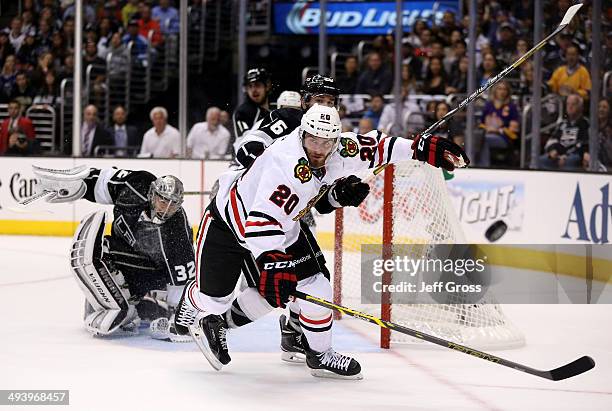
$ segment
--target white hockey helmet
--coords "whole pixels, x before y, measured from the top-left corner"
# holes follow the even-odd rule
[[[301,109],[301,95],[297,92],[293,91],[285,90],[280,95],[277,100],[277,107],[280,108],[286,107],[295,108]]]
[[[301,120],[300,131],[300,137],[302,140],[302,144],[304,141],[305,133],[316,137],[335,140],[335,144],[330,152],[330,156],[337,148],[339,143],[341,130],[341,123],[337,108],[315,104],[304,114]]]

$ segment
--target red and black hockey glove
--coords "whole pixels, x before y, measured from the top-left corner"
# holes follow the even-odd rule
[[[259,256],[257,262],[260,272],[260,278],[258,292],[274,307],[278,307],[285,308],[285,303],[289,300],[289,296],[295,291],[297,284],[297,278],[295,274],[291,255],[274,250],[266,252]]]
[[[460,166],[464,167],[469,165],[470,161],[465,152],[461,147],[446,138],[435,136],[431,136],[427,138],[423,138],[418,134],[412,145],[413,152],[413,159],[426,162],[435,167],[440,167],[452,172],[453,168]]]

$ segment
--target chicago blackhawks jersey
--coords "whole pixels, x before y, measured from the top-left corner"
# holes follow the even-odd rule
[[[284,251],[297,240],[300,228],[299,219],[324,196],[328,196],[328,201],[335,207],[339,207],[331,195],[329,189],[338,179],[386,164],[411,159],[413,152],[411,148],[412,141],[398,137],[389,137],[377,131],[373,131],[365,135],[358,135],[354,133],[341,133],[338,149],[331,154],[325,167],[317,170],[311,167],[299,136],[299,127],[288,135],[279,139],[259,156],[248,170],[228,171],[219,178],[220,185],[215,204],[225,222],[229,225],[240,245],[251,251],[256,258],[264,252],[272,250]]]
[[[195,276],[195,262],[193,246],[193,234],[183,207],[162,224],[155,224],[149,216],[149,202],[147,196],[150,185],[157,177],[146,171],[134,171],[109,168],[107,169],[91,169],[90,175],[85,179],[87,190],[84,198],[92,202],[103,204],[113,204],[113,219],[110,237],[107,237],[112,260],[127,278],[132,292],[134,288],[142,294],[151,289],[163,289],[166,284],[177,285],[184,285],[188,278]]]

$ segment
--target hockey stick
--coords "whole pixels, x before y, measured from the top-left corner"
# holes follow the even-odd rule
[[[460,104],[426,129],[420,135],[423,140],[431,137],[432,133],[445,123],[460,110],[464,108],[479,97],[486,91],[505,77],[513,70],[523,63],[540,49],[550,40],[566,28],[583,4],[579,3],[572,6],[568,9],[558,27],[550,34],[517,60],[488,81],[460,103]],[[373,171],[375,175],[379,174],[387,165],[380,166]],[[457,159],[456,167],[464,167],[465,165],[462,159]]]
[[[567,379],[581,374],[595,367],[595,361],[589,356],[580,357],[576,360],[557,368],[550,370],[540,370],[533,368],[514,362],[465,346],[440,338],[391,322],[357,311],[332,303],[323,299],[312,296],[298,291],[293,291],[293,297],[327,308],[336,310],[342,313],[377,325],[381,327],[396,331],[441,346],[465,353],[476,357],[546,379],[556,381]]]

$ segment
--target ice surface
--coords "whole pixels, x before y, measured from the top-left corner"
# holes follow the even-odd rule
[[[353,355],[362,363],[364,381],[339,381],[311,377],[304,366],[283,363],[278,352],[279,336],[277,321],[279,310],[254,324],[228,334],[232,363],[220,372],[213,371],[194,344],[174,344],[157,341],[141,336],[104,340],[91,337],[81,326],[83,298],[68,269],[69,238],[0,236],[0,310],[2,317],[0,340],[0,389],[70,389],[70,410],[169,410],[173,409],[240,410],[413,410],[445,410],[612,409],[612,306],[559,305],[555,306],[504,306],[505,312],[526,335],[528,345],[518,350],[496,351],[496,355],[543,369],[555,368],[582,355],[591,355],[597,362],[596,368],[581,376],[561,382],[551,382],[445,349],[423,345],[382,350],[377,348],[378,330],[374,326],[355,320],[337,321],[334,328],[335,349]]]

